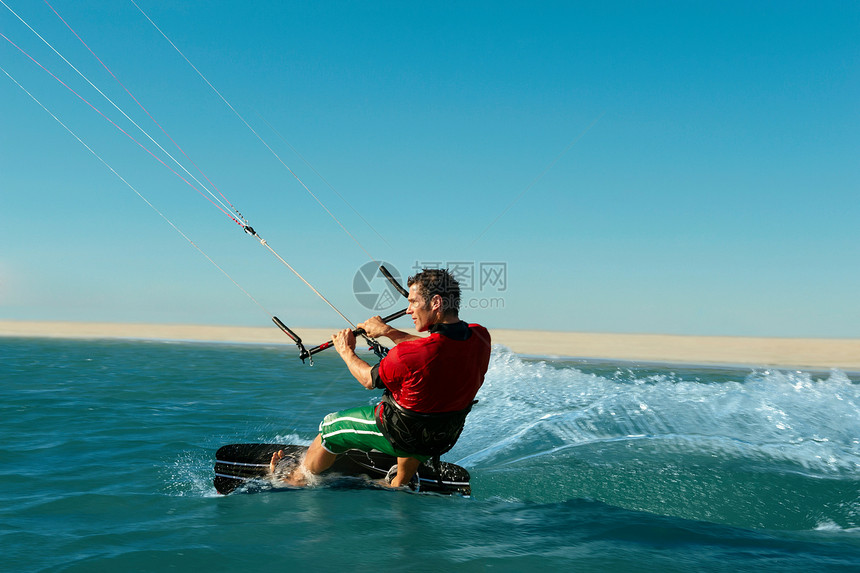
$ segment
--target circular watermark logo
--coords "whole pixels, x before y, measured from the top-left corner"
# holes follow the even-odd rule
[[[380,261],[373,261],[362,265],[357,271],[354,277],[353,288],[356,300],[366,308],[375,311],[384,311],[392,307],[402,298],[402,294],[396,289],[380,270],[380,265],[384,265],[399,284],[401,280],[400,272],[388,262]]]

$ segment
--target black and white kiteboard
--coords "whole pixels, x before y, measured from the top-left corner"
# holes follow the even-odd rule
[[[214,485],[219,494],[228,494],[243,486],[263,483],[270,478],[270,464],[272,456],[276,451],[283,450],[285,459],[299,460],[306,450],[307,446],[257,443],[224,445],[216,453]],[[470,476],[467,470],[455,464],[441,461],[438,467],[431,460],[420,465],[418,472],[418,491],[445,494],[471,495]],[[379,452],[364,452],[357,450],[350,450],[339,456],[332,467],[325,474],[377,480],[385,478],[392,466],[396,466],[396,458]]]

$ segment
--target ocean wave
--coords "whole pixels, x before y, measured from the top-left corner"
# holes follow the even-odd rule
[[[475,474],[488,476],[488,493],[502,497],[543,501],[588,497],[628,507],[698,519],[763,527],[814,528],[817,519],[830,519],[849,529],[860,524],[856,494],[860,472],[860,409],[860,385],[838,370],[821,375],[799,371],[632,367],[618,367],[522,359],[497,346],[482,390],[462,438],[452,454]],[[549,484],[535,484],[534,475],[541,475]]]

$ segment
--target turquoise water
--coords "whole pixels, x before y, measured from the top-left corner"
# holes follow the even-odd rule
[[[521,571],[546,566],[591,571],[855,571],[860,567],[860,375],[842,373],[665,367],[574,361],[525,360],[497,347],[486,382],[460,442],[445,458],[472,471],[473,496],[469,499],[332,487],[218,497],[211,484],[214,451],[225,443],[263,441],[309,443],[322,416],[329,411],[372,401],[376,395],[351,380],[336,355],[320,356],[313,368],[301,365],[291,347],[167,343],[0,339],[0,538],[4,571],[40,571],[283,570],[298,567],[359,571]]]

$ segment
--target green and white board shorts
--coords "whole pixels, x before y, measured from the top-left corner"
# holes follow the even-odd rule
[[[375,406],[369,405],[331,413],[324,418],[319,427],[323,448],[331,453],[339,454],[351,449],[356,449],[367,452],[375,450],[396,457],[411,457],[423,462],[431,457],[411,454],[395,449],[389,441],[378,429],[375,418]]]

